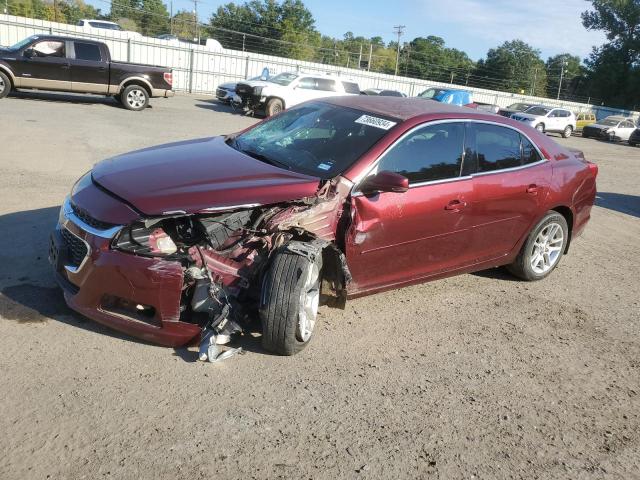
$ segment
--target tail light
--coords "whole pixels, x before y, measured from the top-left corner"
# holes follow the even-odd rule
[[[597,177],[598,172],[598,168],[597,164],[590,162],[586,162],[588,163],[589,171],[593,174],[594,178]]]
[[[172,76],[172,72],[165,72],[163,75],[165,82],[171,86],[172,86],[173,79]]]

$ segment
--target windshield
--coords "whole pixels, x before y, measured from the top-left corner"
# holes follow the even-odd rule
[[[431,88],[429,88],[418,95],[418,97],[422,98],[433,99],[441,96],[445,94],[447,91],[443,89]]]
[[[508,106],[507,109],[517,111],[522,111],[526,110],[532,106],[529,104],[519,103],[515,103]]]
[[[89,22],[90,26],[94,28],[102,29],[115,30],[120,30],[121,32],[122,28],[117,24],[104,22],[95,22],[91,21],[93,22]]]
[[[620,122],[619,120],[609,119],[604,119],[604,120],[597,122],[599,124],[603,126],[617,126]]]
[[[280,74],[268,79],[269,82],[275,83],[284,86],[288,86],[294,80],[299,76],[293,73],[282,73]]]
[[[249,131],[229,140],[230,146],[259,160],[293,171],[326,179],[331,178],[343,172],[349,167],[377,142],[397,123],[396,119],[371,115],[359,110],[317,102],[313,102],[290,109],[259,124]]]
[[[9,50],[14,51],[15,51],[19,50],[28,45],[32,42],[36,40],[39,36],[30,36],[17,43],[10,47],[9,46]]]
[[[534,106],[535,107],[531,107],[524,111],[527,113],[538,116],[544,116],[548,114],[550,110],[546,108],[542,107]]]

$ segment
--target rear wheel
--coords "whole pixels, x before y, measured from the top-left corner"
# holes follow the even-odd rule
[[[122,91],[122,103],[125,108],[134,111],[140,111],[146,108],[149,102],[149,94],[144,87],[137,85],[129,85]]]
[[[7,75],[5,75],[1,70],[0,73],[0,99],[6,97],[9,93],[11,89],[11,82]]]
[[[535,126],[535,129],[542,133],[544,133],[545,129],[545,127],[543,123],[540,123]]]
[[[264,280],[260,313],[263,330],[262,342],[265,349],[281,355],[292,355],[302,350],[310,341],[316,324],[320,297],[320,285],[322,265],[322,258],[320,254],[312,258],[289,251],[285,247],[275,254],[271,267]]]
[[[567,125],[563,131],[562,133],[562,137],[565,138],[569,138],[571,135],[573,131],[573,129],[571,125]]]
[[[267,116],[271,116],[281,112],[283,109],[283,104],[281,100],[276,98],[269,100],[266,107],[266,112]]]
[[[511,273],[524,280],[531,281],[540,280],[549,275],[558,264],[565,250],[568,239],[568,226],[564,216],[554,211],[549,211],[531,232],[516,259],[508,268]]]

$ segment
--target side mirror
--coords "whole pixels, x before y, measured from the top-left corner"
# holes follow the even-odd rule
[[[396,173],[389,171],[381,171],[376,174],[365,179],[361,185],[360,190],[365,194],[371,194],[379,192],[384,192],[405,193],[409,188],[409,182],[408,178]]]
[[[33,48],[29,48],[24,51],[23,56],[27,58],[32,58],[36,56],[38,56]]]

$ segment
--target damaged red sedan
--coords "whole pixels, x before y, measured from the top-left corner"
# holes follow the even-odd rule
[[[253,320],[261,320],[263,347],[275,353],[289,355],[300,351],[312,338],[320,304],[343,307],[348,298],[457,274],[506,265],[516,276],[529,281],[547,277],[588,222],[595,197],[597,168],[578,151],[568,150],[533,129],[506,118],[469,109],[407,98],[354,96],[338,97],[305,103],[266,120],[238,134],[177,143],[142,150],[103,161],[78,180],[62,207],[58,224],[51,238],[49,256],[69,307],[88,317],[136,337],[168,346],[191,344],[206,336],[224,344]]]

